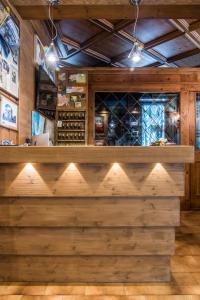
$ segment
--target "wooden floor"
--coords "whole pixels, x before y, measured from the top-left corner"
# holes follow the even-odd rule
[[[159,300],[200,300],[200,212],[192,212],[188,213],[182,213],[181,222],[181,227],[177,230],[176,239],[176,254],[172,259],[171,263],[172,273],[172,278],[171,283],[161,284],[115,284],[93,285],[65,284],[57,285],[51,284],[45,285],[41,284],[5,283],[0,285],[0,300]]]

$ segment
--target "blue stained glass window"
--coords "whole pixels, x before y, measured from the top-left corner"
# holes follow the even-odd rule
[[[162,104],[155,104],[149,103],[147,104],[143,104],[142,107],[142,145],[144,146],[148,146],[152,144],[153,142],[157,141],[161,138],[165,138],[165,105],[161,103]]]
[[[200,93],[197,94],[196,105],[196,148],[199,149],[200,149]]]

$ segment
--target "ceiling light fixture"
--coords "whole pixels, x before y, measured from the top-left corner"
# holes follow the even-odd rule
[[[51,24],[51,42],[47,50],[46,51],[45,55],[47,60],[49,64],[56,66],[59,61],[59,59],[56,48],[54,42],[57,38],[58,35],[57,28],[53,20],[52,13],[52,8],[59,5],[59,0],[47,0],[49,12],[49,20]]]
[[[142,44],[141,46],[137,40],[136,40],[128,56],[128,59],[130,59],[135,63],[139,63],[141,61],[142,57],[142,48],[143,50]],[[130,3],[134,6],[136,6],[136,14],[134,26],[133,32],[133,36],[135,37],[137,24],[139,17],[139,5],[141,2],[141,0],[130,0]]]

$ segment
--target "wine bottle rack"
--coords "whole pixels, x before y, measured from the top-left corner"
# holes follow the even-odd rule
[[[58,110],[60,111],[57,111],[57,145],[63,146],[72,145],[81,145],[86,143],[86,112],[84,111],[64,111]]]

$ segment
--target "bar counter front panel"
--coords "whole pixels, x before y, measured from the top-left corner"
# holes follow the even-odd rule
[[[33,147],[24,148],[18,147],[0,147],[0,156],[0,281],[51,282],[90,282],[94,283],[105,282],[158,282],[170,280],[170,256],[174,254],[175,238],[175,226],[179,226],[180,214],[180,208],[179,197],[184,195],[184,164],[194,162],[194,148],[187,146],[165,147],[51,147],[47,148]]]

